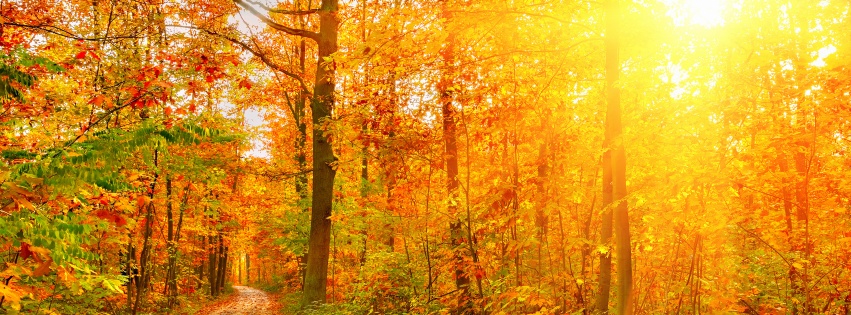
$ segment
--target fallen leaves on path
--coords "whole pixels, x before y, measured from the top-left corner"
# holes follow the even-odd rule
[[[234,286],[236,293],[230,298],[222,303],[218,303],[207,307],[198,312],[198,314],[215,315],[253,315],[278,314],[279,306],[269,294],[260,290],[254,288],[243,286]]]

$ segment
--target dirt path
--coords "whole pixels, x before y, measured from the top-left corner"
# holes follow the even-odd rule
[[[260,290],[254,288],[243,286],[234,286],[233,288],[237,291],[232,298],[228,300],[224,303],[201,312],[201,314],[214,315],[254,315],[277,314],[278,310],[277,304],[273,300],[270,295]]]

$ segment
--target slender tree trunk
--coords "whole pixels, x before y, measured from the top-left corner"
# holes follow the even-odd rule
[[[225,283],[225,277],[227,273],[228,251],[228,247],[224,246],[223,237],[219,236],[219,249],[220,253],[219,257],[217,281],[216,285],[217,287],[217,293],[222,293]]]
[[[127,298],[127,309],[130,310],[132,309],[135,293],[135,289],[137,280],[137,272],[136,249],[133,244],[132,237],[132,232],[131,234],[127,252],[125,270],[126,273],[129,278],[127,284],[128,289]]]
[[[170,309],[173,305],[174,299],[176,295],[176,279],[175,275],[176,251],[176,246],[177,244],[175,226],[173,211],[173,205],[171,201],[172,193],[172,181],[171,177],[166,177],[166,205],[167,227],[167,248],[168,258],[166,278],[165,294],[167,298],[167,305]]]
[[[307,198],[307,190],[308,186],[307,175],[303,172],[306,168],[306,151],[307,125],[304,119],[307,98],[306,91],[300,91],[294,107],[294,120],[296,124],[298,133],[295,140],[296,158],[299,173],[296,175],[295,188],[300,200]],[[306,47],[305,40],[301,39],[298,50],[299,62],[299,66],[302,74],[305,74],[305,53]]]
[[[365,143],[362,149],[361,156],[361,172],[360,176],[361,182],[360,191],[360,195],[364,203],[366,202],[369,191],[369,172],[368,149],[369,151],[368,143]],[[362,267],[366,263],[367,253],[370,226],[365,226],[361,233],[363,237],[363,246],[359,262]],[[364,136],[367,132],[367,127],[365,123],[362,127],[361,131]]]
[[[335,65],[325,60],[337,51],[337,40],[339,20],[337,16],[338,6],[338,0],[322,0],[319,12],[320,18],[317,67],[312,104],[312,121],[314,126],[313,143],[313,178],[312,207],[308,254],[305,279],[304,297],[303,304],[320,303],[325,303],[326,299],[331,228],[330,216],[332,208],[334,179],[336,174],[336,159],[328,138],[325,134],[324,124],[330,123],[334,104],[335,76]]]
[[[539,264],[542,260],[541,255],[541,248],[546,242],[547,235],[548,231],[549,219],[545,209],[548,203],[547,192],[547,183],[549,170],[548,159],[548,153],[547,144],[546,141],[539,146],[539,156],[537,178],[537,188],[538,194],[537,205],[535,211],[535,221],[537,230],[537,234],[539,241],[538,256]]]
[[[458,191],[459,185],[458,174],[457,147],[455,113],[453,102],[453,79],[455,64],[455,42],[454,35],[450,32],[445,45],[442,49],[441,54],[446,69],[438,83],[443,122],[443,128],[445,167],[447,175],[447,190],[448,200],[447,212],[451,219],[450,226],[450,239],[454,254],[454,273],[456,288],[461,291],[458,302],[459,308],[458,313],[468,313],[470,306],[470,297],[469,288],[470,280],[464,269],[464,252],[467,248],[464,244],[465,235],[462,221],[459,215],[457,205],[460,201]],[[452,13],[449,11],[447,1],[443,0],[441,14],[445,21],[452,19]]]
[[[151,250],[150,241],[152,233],[154,211],[155,209],[153,199],[157,182],[159,175],[157,168],[158,166],[158,150],[155,149],[153,155],[154,173],[154,177],[150,187],[150,192],[149,196],[150,200],[146,205],[146,209],[145,224],[143,246],[141,254],[139,270],[139,279],[136,284],[136,298],[133,307],[133,314],[136,315],[141,305],[141,301],[145,298],[147,285],[150,271],[148,265]]]
[[[204,272],[207,266],[207,258],[203,256],[205,255],[202,253],[201,258],[202,259],[201,263],[198,268],[198,284],[196,288],[197,290],[201,289],[204,277],[205,276]],[[200,241],[201,247],[205,249],[205,254],[207,249],[206,247],[207,243],[206,236],[202,235]]]
[[[216,283],[216,281],[218,258],[218,252],[216,244],[216,238],[219,236],[211,236],[208,238],[209,242],[207,245],[208,249],[208,280],[210,287],[210,295],[216,297],[218,294]]]
[[[612,202],[616,203],[613,211],[614,227],[616,234],[617,265],[618,285],[616,315],[628,315],[633,313],[632,300],[632,288],[633,284],[632,271],[631,242],[630,238],[626,183],[626,161],[624,145],[622,135],[622,113],[620,101],[620,90],[616,85],[619,78],[620,70],[619,52],[620,44],[620,18],[621,11],[617,0],[606,0],[606,30],[605,35],[606,57],[607,117],[606,134],[610,140],[612,185],[613,189]]]

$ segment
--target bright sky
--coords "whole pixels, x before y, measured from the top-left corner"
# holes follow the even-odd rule
[[[675,25],[680,26],[698,25],[709,28],[724,24],[723,14],[726,7],[726,0],[662,0],[669,8],[667,15],[673,19]]]

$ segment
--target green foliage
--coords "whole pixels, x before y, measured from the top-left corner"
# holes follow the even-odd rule
[[[4,159],[9,160],[25,159],[27,160],[32,159],[39,156],[35,153],[24,150],[8,149],[7,150],[3,150],[0,154]]]
[[[15,165],[16,174],[30,174],[40,178],[44,178],[46,183],[51,186],[66,192],[75,192],[81,183],[91,184],[113,192],[130,190],[131,186],[119,171],[126,168],[134,156],[142,156],[147,165],[151,165],[155,149],[161,154],[166,152],[169,144],[186,146],[199,144],[203,141],[218,142],[226,142],[235,141],[238,137],[220,130],[199,127],[191,123],[168,128],[154,122],[146,122],[143,126],[130,132],[119,129],[107,129],[93,133],[90,139],[64,147],[50,149],[40,155],[18,150],[7,150],[2,152],[2,156],[8,160],[26,158],[34,161]]]
[[[7,54],[0,52],[0,100],[13,99],[24,103],[23,95],[18,86],[28,88],[34,84],[37,78],[33,75],[19,70],[17,66],[30,67],[38,65],[42,66],[51,72],[61,72],[65,69],[53,62],[43,57],[34,56],[30,55],[27,51],[21,48],[17,48],[11,54]]]
[[[94,224],[84,216],[73,212],[61,213],[50,213],[47,207],[37,206],[31,211],[18,211],[5,216],[0,216],[0,242],[10,242],[16,248],[28,248],[33,254],[20,254],[8,272],[19,278],[20,285],[37,287],[49,282],[53,284],[52,294],[45,300],[23,299],[20,305],[22,312],[37,311],[51,311],[63,314],[78,313],[81,306],[86,310],[102,309],[103,298],[121,292],[122,277],[115,275],[103,275],[94,271],[96,265],[102,258],[88,248],[100,241],[98,232],[110,229],[105,223]],[[24,269],[27,265],[48,268],[41,272]],[[93,312],[81,314],[96,314]]]

